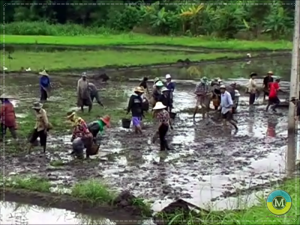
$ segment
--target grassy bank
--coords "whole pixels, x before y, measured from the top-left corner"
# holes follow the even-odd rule
[[[88,45],[110,46],[123,45],[145,45],[149,44],[190,46],[219,49],[242,50],[281,50],[292,49],[292,43],[287,41],[255,41],[233,40],[226,40],[216,39],[209,37],[187,37],[153,36],[130,33],[128,34],[123,34],[113,35],[109,34],[105,35],[89,36],[34,36],[12,35],[7,35],[1,36],[1,43],[10,44],[37,44],[60,45],[79,45],[83,46]]]
[[[112,188],[107,185],[99,180],[92,179],[79,182],[74,185],[70,188],[70,194],[66,194],[63,186],[57,188],[55,193],[58,193],[63,196],[70,195],[68,196],[75,199],[79,201],[89,202],[91,205],[96,206],[106,205],[109,206],[115,206],[117,200],[119,196],[117,192],[112,190]],[[53,186],[47,179],[34,176],[23,177],[17,176],[12,177],[0,178],[0,188],[3,187],[4,182],[6,188],[10,188],[16,190],[21,190],[31,192],[36,192],[52,195],[51,187]],[[140,198],[134,197],[130,203],[132,206],[137,207],[140,211],[142,215],[147,216],[151,216],[151,209],[150,205]],[[47,195],[43,197],[47,200]],[[49,195],[48,197],[50,200],[51,198]]]
[[[8,53],[0,52],[6,57],[5,64],[9,71],[19,71],[21,67],[25,68],[29,67],[34,71],[38,71],[45,67],[48,71],[58,70],[92,68],[97,68],[110,65],[121,66],[148,65],[162,63],[176,63],[179,59],[184,60],[187,58],[192,61],[209,60],[224,58],[232,59],[245,56],[245,54],[239,53],[225,53],[197,54],[189,54],[181,52],[171,54],[167,52],[131,51],[126,52],[122,51],[104,50],[102,51],[87,51],[83,52],[79,51],[49,52],[37,52],[17,51],[12,54],[13,59],[7,59]]]
[[[287,192],[291,196],[292,200],[292,206],[289,212],[282,216],[275,216],[267,209],[266,204],[266,198],[262,196],[258,197],[259,203],[258,205],[251,207],[247,207],[247,209],[238,211],[239,210],[226,210],[221,212],[199,213],[190,213],[184,216],[184,212],[177,212],[173,214],[158,214],[158,217],[163,220],[168,221],[168,225],[177,225],[184,224],[196,225],[205,224],[217,224],[221,225],[238,224],[244,225],[249,224],[260,224],[264,225],[269,224],[275,225],[282,224],[300,224],[300,188],[299,190],[300,182],[300,178],[295,178],[284,182],[283,184],[278,187],[273,187],[273,190],[283,190]],[[247,206],[247,202],[246,204],[240,203]]]

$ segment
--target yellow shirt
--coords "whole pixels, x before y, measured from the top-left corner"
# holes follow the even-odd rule
[[[47,129],[48,127],[49,122],[48,119],[46,111],[44,109],[40,109],[40,110],[38,113],[36,110],[36,123],[34,128],[38,130],[36,131],[41,131]]]

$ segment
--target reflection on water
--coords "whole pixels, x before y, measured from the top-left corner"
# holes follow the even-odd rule
[[[50,208],[45,208],[34,205],[28,205],[10,202],[0,202],[1,214],[1,220],[2,218],[1,224],[84,224],[88,225],[95,224],[101,224],[105,225],[116,224],[116,223],[106,218],[93,217],[89,215],[86,215],[62,209]]]

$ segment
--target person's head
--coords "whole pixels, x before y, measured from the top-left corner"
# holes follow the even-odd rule
[[[272,71],[270,71],[266,74],[270,77],[274,75]]]
[[[83,74],[82,72],[82,79],[85,81],[87,79],[87,75],[85,71]]]
[[[253,79],[255,79],[257,77],[257,73],[253,72],[250,74],[250,78]]]
[[[105,115],[105,116],[100,118],[100,119],[104,124],[105,126],[109,128],[110,126],[110,116],[109,115]]]
[[[170,74],[167,74],[165,77],[167,82],[170,82],[172,78]]]
[[[201,80],[202,83],[206,83],[208,80],[208,78],[207,77],[203,77]]]
[[[165,87],[163,87],[161,91],[162,91],[163,95],[167,96],[168,95],[169,89]]]
[[[159,112],[165,109],[166,108],[165,104],[164,106],[162,102],[156,102],[156,103],[153,109],[155,113]]]
[[[225,85],[221,85],[220,88],[221,93],[223,93],[227,90],[226,89]]]
[[[160,78],[156,77],[154,80],[154,84],[156,84],[159,80],[160,82]]]
[[[298,100],[294,97],[292,97],[290,101],[294,104],[296,104]]]
[[[149,78],[145,77],[144,76],[143,81],[147,82],[149,80],[147,79]]]
[[[276,78],[275,81],[276,83],[280,83],[281,79],[280,78]]]
[[[47,74],[46,70],[42,70],[44,71],[39,72],[39,75],[44,76],[48,76],[48,72]]]
[[[40,102],[36,102],[33,104],[33,108],[32,106],[33,110],[35,110],[36,112],[40,112],[40,110],[41,110],[43,106]]]
[[[137,87],[134,89],[134,93],[140,96],[144,93],[144,91],[142,87]]]
[[[236,87],[236,83],[235,82],[230,85],[234,88]]]
[[[70,121],[71,122],[75,122],[76,120],[76,112],[74,111],[71,111],[67,112],[67,114],[66,119]]]
[[[158,81],[158,83],[157,81],[155,85],[156,87],[156,88],[160,90],[164,85],[162,81]]]

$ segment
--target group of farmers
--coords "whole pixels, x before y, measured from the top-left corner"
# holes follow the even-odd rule
[[[127,109],[127,114],[131,112],[132,118],[132,123],[136,134],[142,134],[142,119],[145,117],[144,112],[149,110],[149,104],[152,104],[153,115],[158,122],[153,138],[153,143],[158,137],[160,140],[160,150],[162,151],[171,149],[166,139],[166,135],[169,129],[173,129],[170,117],[173,107],[173,102],[175,85],[170,74],[166,74],[165,81],[155,78],[151,94],[148,85],[148,78],[145,77],[139,86],[134,89],[134,93],[130,97]],[[221,114],[225,125],[228,121],[238,132],[237,121],[232,117],[238,105],[238,101],[239,93],[236,89],[235,83],[227,87],[221,84],[221,80],[217,77],[213,82],[209,82],[207,78],[203,77],[197,85],[195,90],[196,102],[194,117],[200,106],[203,112],[208,112],[211,100],[214,106]],[[105,127],[110,127],[110,117],[107,115],[96,120],[88,124],[73,111],[67,113],[66,119],[72,123],[73,131],[71,141],[73,145],[73,150],[71,154],[75,154],[79,158],[83,158],[84,149],[86,149],[86,158],[97,153],[99,148],[96,138],[99,132],[102,133]],[[51,84],[50,78],[46,71],[41,71],[40,84],[41,92],[40,101],[33,104],[32,108],[35,112],[36,122],[29,139],[30,145],[27,151],[30,153],[39,137],[44,152],[46,152],[47,137],[48,132],[52,127],[42,103],[48,100]],[[3,139],[8,128],[13,138],[17,143],[16,122],[16,117],[14,107],[11,101],[12,97],[4,94],[0,96],[1,103],[0,122],[1,139]],[[93,99],[96,98],[97,102],[102,106],[96,86],[88,80],[85,72],[77,82],[77,105],[83,110],[83,106],[87,106],[91,112]],[[266,109],[267,111],[272,104],[272,110],[276,111],[279,101],[277,94],[280,90],[279,85],[280,79],[273,79],[273,74],[270,70],[264,80],[264,97],[269,96],[269,102]],[[249,94],[249,104],[252,106],[256,98],[258,88],[255,79],[257,73],[251,73],[247,91]],[[300,116],[300,106],[298,99],[294,98],[291,101],[298,107],[297,116]]]

